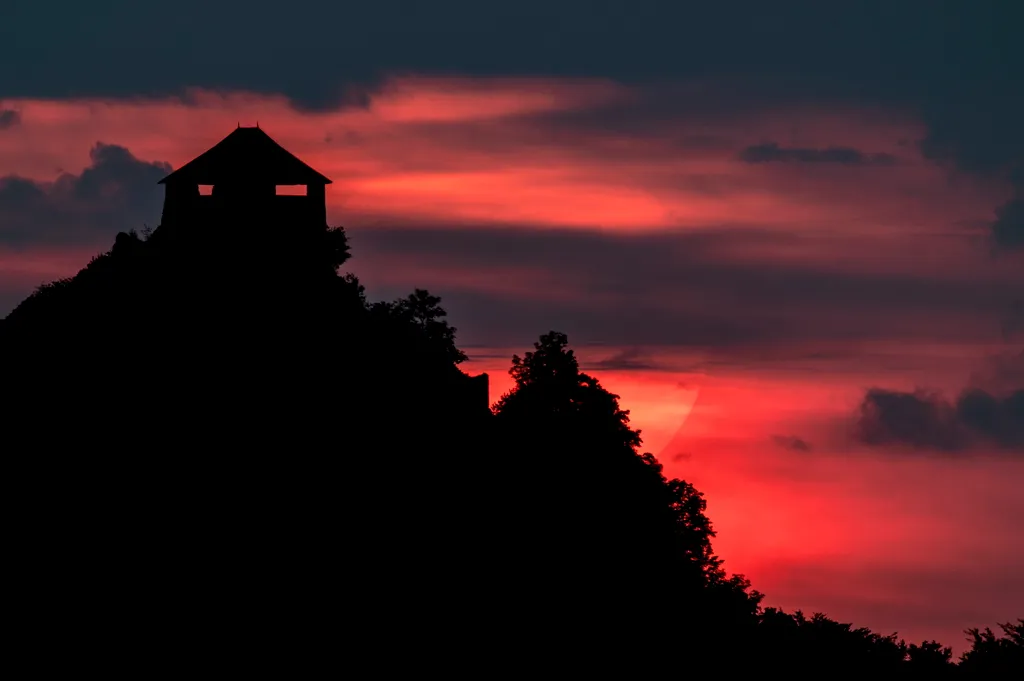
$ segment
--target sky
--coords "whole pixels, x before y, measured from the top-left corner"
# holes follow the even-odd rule
[[[163,176],[212,146],[238,125],[256,125],[334,182],[327,190],[329,223],[347,227],[354,254],[348,266],[376,299],[392,299],[419,286],[441,296],[469,359],[466,371],[490,373],[492,400],[510,387],[509,360],[550,329],[566,332],[588,370],[618,395],[670,476],[684,477],[705,493],[725,567],[748,576],[770,605],[815,612],[917,641],[935,638],[962,651],[965,630],[1024,615],[1024,545],[1016,519],[1024,517],[1024,88],[1024,54],[1015,43],[1024,8],[1010,1],[682,2],[567,0],[551,3],[391,2],[175,3],[173,10],[130,1],[54,2],[6,6],[0,29],[0,316],[43,282],[73,274],[123,230],[159,224]]]

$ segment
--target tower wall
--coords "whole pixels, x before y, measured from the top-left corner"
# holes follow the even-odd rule
[[[193,211],[195,203],[200,197],[199,186],[177,183],[167,183],[165,187],[165,196],[161,218],[161,225],[176,222],[185,215]]]
[[[306,226],[320,228],[326,225],[326,207],[323,187],[310,186],[307,195],[276,195],[273,187],[244,188],[226,187],[220,191],[216,185],[212,195],[200,195],[197,184],[187,187],[168,184],[165,190],[165,197],[161,225],[171,225],[182,228],[227,224],[243,225],[250,222],[253,226],[270,224],[284,228]]]

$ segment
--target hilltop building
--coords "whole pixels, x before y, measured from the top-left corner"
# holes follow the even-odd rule
[[[170,228],[171,233],[183,234],[228,225],[281,227],[293,235],[307,228],[313,231],[326,227],[325,187],[333,182],[283,148],[260,128],[240,126],[216,145],[161,180],[166,189],[160,229]],[[455,368],[453,390],[447,394],[454,406],[481,411],[489,410],[489,378],[486,373],[471,377]],[[261,236],[274,245],[285,246],[278,232],[265,232]],[[294,191],[298,187],[305,187],[304,193]]]
[[[325,188],[332,181],[303,162],[282,147],[260,127],[239,127],[210,149],[161,180],[166,189],[161,225],[206,223],[211,220],[243,220],[251,216],[265,223],[323,227],[326,223]],[[298,187],[305,187],[305,194],[294,191]],[[282,192],[281,187],[289,187],[290,191]]]

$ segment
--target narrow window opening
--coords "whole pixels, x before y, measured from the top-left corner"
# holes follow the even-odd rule
[[[213,185],[203,185],[198,185],[200,195],[208,196],[213,194]]]
[[[276,191],[276,195],[283,196],[307,196],[307,187],[304,185],[276,185],[275,189]]]

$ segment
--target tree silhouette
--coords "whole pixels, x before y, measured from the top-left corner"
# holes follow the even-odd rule
[[[740,577],[727,577],[709,543],[714,535],[701,494],[685,481],[664,479],[661,465],[649,454],[639,452],[640,432],[630,427],[628,411],[619,408],[618,396],[606,390],[596,378],[581,371],[564,333],[552,332],[541,337],[530,353],[513,357],[510,372],[516,385],[495,404],[496,427],[516,490],[529,504],[512,519],[529,556],[540,552],[544,562],[523,566],[530,593],[546,603],[559,603],[563,611],[559,626],[580,629],[605,648],[610,638],[620,650],[631,640],[629,630],[641,621],[657,631],[647,634],[645,646],[662,637],[678,647],[684,635],[694,636],[705,625],[745,618],[752,625],[760,594],[747,592],[748,584]],[[659,589],[658,594],[640,586],[638,581]]]
[[[1002,634],[997,636],[988,626],[983,630],[976,628],[968,629],[967,633],[972,647],[961,656],[960,667],[963,672],[972,678],[992,678],[1024,670],[1024,618],[1017,621],[999,624]]]
[[[386,331],[386,338],[381,338],[382,342],[400,335],[409,345],[433,356],[440,362],[453,364],[458,364],[466,360],[467,356],[457,346],[455,342],[456,329],[446,322],[446,312],[440,305],[441,301],[439,297],[430,295],[426,290],[417,289],[413,294],[390,303],[382,302],[372,304],[369,309],[372,315],[379,320]]]
[[[943,645],[936,641],[926,641],[919,644],[908,644],[907,652],[908,671],[910,675],[920,678],[939,679],[952,678],[957,670],[952,660],[952,649]]]
[[[888,678],[990,678],[1020,670],[1024,621],[1001,625],[1003,634],[970,629],[972,648],[954,665],[950,650],[933,641],[917,645],[827,618],[760,607],[763,598],[742,575],[729,574],[713,550],[714,531],[703,495],[686,480],[667,479],[614,394],[581,368],[565,334],[550,332],[510,363],[514,387],[489,409],[459,366],[465,359],[439,298],[421,289],[392,302],[369,302],[357,277],[339,271],[350,256],[344,230],[249,222],[178,230],[161,227],[148,234],[123,233],[75,276],[40,287],[1,323],[3,441],[10,502],[18,511],[11,544],[13,582],[33,599],[20,621],[24,632],[55,632],[54,612],[73,622],[83,651],[97,649],[95,634],[117,638],[119,652],[133,649],[150,661],[168,656],[152,642],[215,641],[218,652],[256,656],[267,648],[290,651],[289,675],[301,650],[333,651],[341,628],[353,657],[379,665],[402,651],[391,672],[508,670],[642,675],[721,673],[881,674]]]

